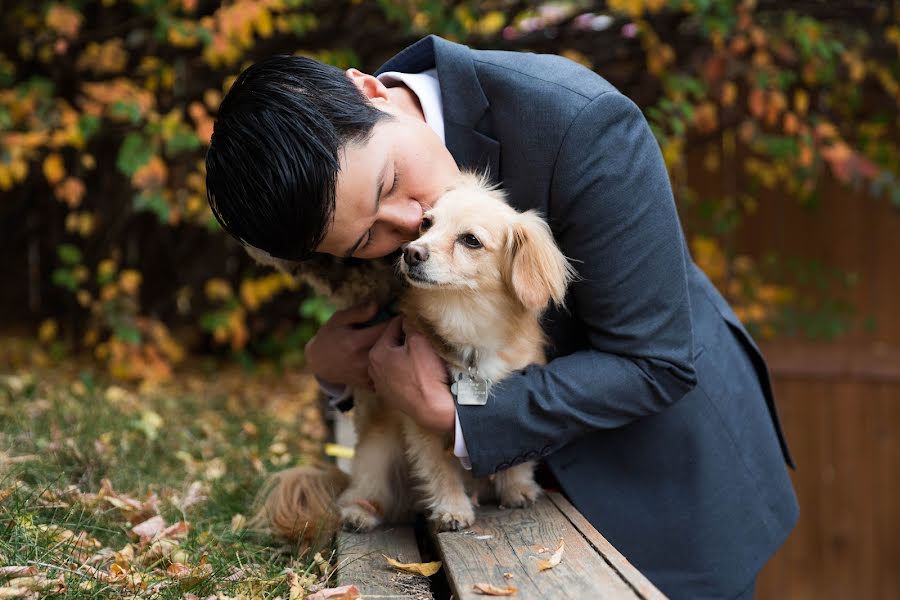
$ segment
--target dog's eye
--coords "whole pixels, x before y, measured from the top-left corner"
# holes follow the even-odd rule
[[[428,216],[424,216],[420,224],[420,231],[426,231],[432,227],[433,223],[433,219]]]
[[[471,234],[465,234],[460,237],[460,239],[463,243],[470,248],[481,248],[482,244],[475,235]]]

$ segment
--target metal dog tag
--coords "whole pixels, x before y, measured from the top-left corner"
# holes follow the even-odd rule
[[[459,405],[485,405],[487,401],[489,384],[487,380],[477,376],[473,377],[467,374],[460,373],[457,377],[456,381],[451,385],[451,391]]]

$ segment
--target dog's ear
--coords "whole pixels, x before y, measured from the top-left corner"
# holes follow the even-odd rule
[[[272,267],[280,272],[290,276],[295,276],[298,267],[298,263],[284,259],[275,257],[265,251],[245,243],[244,248],[248,254],[253,260],[262,265]]]
[[[510,255],[508,281],[517,298],[527,308],[534,311],[542,311],[551,301],[559,306],[563,305],[568,284],[574,278],[575,272],[568,261],[556,245],[549,227],[545,221],[532,211],[528,211],[517,216],[512,226],[508,241],[508,250]]]

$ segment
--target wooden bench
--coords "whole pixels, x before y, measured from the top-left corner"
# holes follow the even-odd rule
[[[423,525],[387,528],[366,534],[342,532],[338,535],[337,585],[356,584],[364,598],[389,598],[417,600],[467,600],[487,597],[474,590],[475,584],[490,584],[499,588],[516,587],[516,592],[511,597],[520,600],[567,599],[595,599],[660,600],[666,597],[633,566],[558,492],[548,492],[531,508],[502,510],[492,505],[478,507],[475,526],[460,532],[438,532]],[[403,572],[389,566],[384,555],[406,564],[442,560],[442,568],[430,578]],[[538,560],[550,558],[562,539],[565,543],[562,559],[554,568],[539,571]],[[352,446],[352,429],[338,417],[335,432],[339,443]]]
[[[370,534],[340,533],[338,540],[338,585],[356,584],[364,597],[444,600],[451,594],[457,600],[485,598],[474,589],[475,584],[491,584],[501,589],[512,585],[518,590],[512,597],[520,599],[635,599],[656,600],[666,598],[640,573],[559,493],[550,492],[529,509],[502,510],[493,505],[478,508],[476,524],[470,529],[459,532],[418,531],[410,526],[380,530]],[[442,569],[431,578],[405,573],[390,567],[382,554],[406,563],[442,560]],[[557,548],[561,538],[565,543],[562,559],[556,567],[542,571],[538,567],[538,559],[548,559]]]

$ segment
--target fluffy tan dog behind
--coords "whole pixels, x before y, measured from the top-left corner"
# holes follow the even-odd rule
[[[534,212],[519,213],[507,205],[501,192],[490,188],[479,176],[464,174],[424,216],[419,238],[406,247],[397,268],[408,286],[401,294],[401,310],[407,319],[427,336],[448,367],[448,374],[461,403],[487,400],[486,388],[527,365],[544,363],[545,338],[540,323],[541,314],[552,303],[562,306],[573,269],[556,246],[548,225]],[[332,503],[333,495],[305,493],[301,490],[341,490],[343,475],[332,470],[303,468],[276,475],[257,517],[277,533],[291,537],[326,522],[336,507],[344,527],[365,531],[385,522],[408,520],[413,509],[423,510],[441,531],[469,527],[475,519],[470,493],[488,486],[503,506],[520,507],[533,503],[541,491],[533,479],[533,463],[523,463],[499,472],[488,481],[473,482],[450,451],[454,437],[423,429],[400,412],[389,410],[376,394],[354,389],[354,423],[358,438],[349,484]],[[257,253],[255,258],[283,269],[287,266]]]

